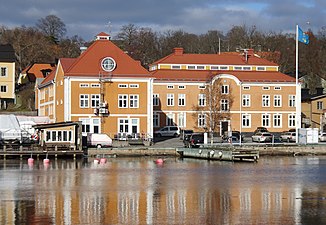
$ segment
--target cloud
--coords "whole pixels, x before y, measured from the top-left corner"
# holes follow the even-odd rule
[[[209,30],[216,29],[225,32],[229,30],[235,25],[245,25],[249,26],[256,25],[257,28],[263,31],[273,31],[277,32],[282,31],[289,32],[294,31],[296,23],[305,25],[307,21],[310,21],[310,28],[315,32],[325,25],[326,17],[326,0],[320,0],[226,0],[222,1],[210,0],[194,1],[196,0],[167,0],[163,1],[143,0],[134,1],[134,0],[123,1],[117,0],[95,0],[91,1],[87,0],[58,0],[54,3],[49,0],[33,0],[29,1],[21,0],[11,0],[2,5],[0,9],[0,24],[10,27],[25,25],[26,26],[34,26],[39,19],[51,14],[58,16],[67,25],[68,36],[78,35],[82,37],[86,40],[90,40],[98,33],[102,31],[111,32],[113,35],[119,32],[122,26],[130,23],[140,26],[150,27],[155,31],[177,30],[181,29],[185,31],[198,34],[205,33]],[[111,28],[107,27],[110,20]]]

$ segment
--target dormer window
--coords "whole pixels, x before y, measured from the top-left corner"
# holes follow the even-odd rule
[[[115,68],[116,67],[116,63],[114,59],[110,57],[107,57],[103,59],[101,63],[102,69],[108,72],[112,72]]]

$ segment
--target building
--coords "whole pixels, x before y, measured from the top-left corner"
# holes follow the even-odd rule
[[[239,53],[203,54],[185,54],[182,48],[175,48],[173,53],[153,63],[150,67],[150,71],[155,78],[153,85],[153,116],[155,129],[168,125],[176,125],[186,129],[192,129],[200,131],[207,131],[211,129],[221,135],[228,131],[235,130],[243,132],[252,132],[258,127],[267,127],[270,132],[279,132],[291,129],[296,127],[296,88],[300,88],[300,84],[296,85],[296,79],[280,72],[278,65],[260,57],[251,50],[246,50]],[[213,85],[217,84],[219,91]],[[300,103],[300,95],[298,99]]]
[[[5,109],[7,108],[9,103],[14,103],[15,101],[15,53],[13,48],[11,45],[7,44],[8,45],[0,45],[0,109]]]
[[[326,94],[323,93],[324,88],[320,87],[321,88],[316,88],[316,93],[314,94],[310,94],[308,88],[303,88],[301,92],[302,98],[301,106],[302,110],[302,127],[305,128],[317,128],[321,130],[322,131],[326,131],[326,108],[325,110],[326,102]]]
[[[35,83],[38,78],[43,79],[55,68],[54,64],[44,63],[32,63],[32,64],[24,69],[19,75],[17,83],[19,85],[30,83],[32,82]]]
[[[140,62],[133,59],[111,42],[109,35],[103,32],[96,36],[96,39],[91,46],[84,50],[78,58],[63,58],[59,59],[57,67],[46,77],[38,87],[38,101],[37,106],[39,115],[49,116],[52,122],[81,121],[84,136],[88,132],[93,133],[106,133],[113,138],[116,137],[135,137],[141,135],[153,135],[152,116],[152,87],[153,79],[149,72],[141,66]]]

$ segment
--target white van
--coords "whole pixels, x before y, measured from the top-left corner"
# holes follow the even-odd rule
[[[87,146],[94,147],[94,146],[98,148],[105,147],[111,147],[112,145],[112,140],[107,134],[103,133],[88,133],[87,136]]]
[[[155,135],[159,137],[165,136],[176,137],[180,136],[180,128],[176,126],[166,126],[154,132],[154,136]]]

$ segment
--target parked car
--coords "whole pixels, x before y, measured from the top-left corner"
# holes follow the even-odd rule
[[[257,127],[255,131],[254,130],[254,134],[258,133],[259,132],[269,132],[267,128],[265,127]]]
[[[283,132],[280,137],[280,141],[285,142],[296,142],[296,132]]]
[[[180,128],[176,126],[166,126],[154,132],[154,135],[159,137],[168,136],[172,137],[176,137],[180,136]]]
[[[184,140],[185,137],[190,134],[194,133],[194,131],[192,130],[180,130],[180,140]]]
[[[232,139],[236,139],[234,140],[239,141],[241,137],[241,141],[245,140],[244,139],[243,135],[238,131],[232,131]]]
[[[103,133],[88,133],[87,136],[87,146],[91,147],[95,147],[99,148],[104,147],[111,147],[112,145],[112,140],[107,134]]]
[[[267,132],[258,132],[252,136],[252,141],[255,142],[271,142],[273,137],[273,135],[271,133]]]
[[[319,138],[320,143],[321,142],[325,142],[326,140],[326,133],[321,133],[318,138]]]
[[[184,141],[184,143],[185,147],[192,148],[198,148],[200,145],[204,143],[204,133],[193,133],[187,138],[185,139],[188,139]]]

